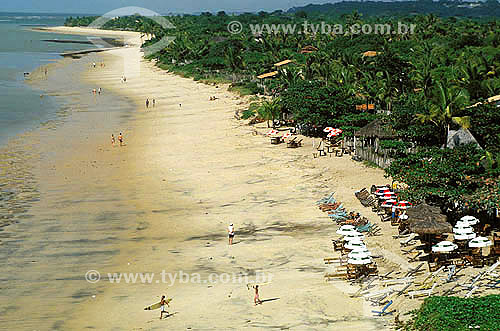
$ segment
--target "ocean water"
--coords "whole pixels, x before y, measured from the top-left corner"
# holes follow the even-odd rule
[[[40,98],[41,92],[26,84],[24,73],[28,73],[40,66],[48,64],[61,58],[60,52],[90,48],[89,45],[82,44],[56,43],[42,41],[46,39],[69,39],[86,40],[85,36],[75,36],[36,32],[30,29],[34,26],[63,26],[66,15],[47,15],[8,13],[0,13],[0,145],[4,144],[10,138],[26,130],[36,128],[39,124],[52,118],[57,111],[59,106],[54,98],[46,97]]]

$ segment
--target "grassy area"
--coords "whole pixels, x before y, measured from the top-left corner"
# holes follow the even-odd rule
[[[499,330],[500,326],[500,295],[490,295],[488,296],[474,298],[442,297],[438,296],[427,298],[419,309],[412,312],[412,319],[404,325],[401,329],[408,331],[419,330],[426,330],[430,331],[439,330],[467,330],[471,329],[488,330]]]

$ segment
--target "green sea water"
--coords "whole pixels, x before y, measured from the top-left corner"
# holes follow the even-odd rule
[[[0,145],[4,144],[7,140],[24,131],[36,128],[39,124],[52,118],[57,111],[59,106],[53,98],[48,97],[40,98],[42,92],[34,89],[25,83],[25,73],[29,73],[39,66],[48,64],[61,58],[60,53],[64,51],[84,49],[89,48],[89,45],[80,44],[54,43],[42,41],[46,39],[69,39],[86,40],[85,36],[73,36],[31,31],[32,27],[41,26],[63,26],[66,15],[0,13]]]

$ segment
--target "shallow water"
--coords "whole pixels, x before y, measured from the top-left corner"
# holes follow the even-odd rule
[[[65,183],[55,169],[89,139],[101,136],[108,140],[110,128],[123,129],[123,115],[132,112],[135,108],[134,104],[122,97],[105,92],[97,97],[89,93],[94,87],[80,81],[81,74],[96,58],[89,57],[78,60],[64,60],[68,63],[54,68],[47,81],[40,82],[40,88],[51,96],[58,108],[52,119],[40,125],[38,129],[16,137],[0,148],[0,188],[0,294],[0,329],[13,330],[43,330],[64,329],[64,321],[80,302],[100,293],[100,287],[86,282],[84,276],[87,270],[111,265],[112,257],[120,252],[119,245],[123,245],[125,232],[129,230],[129,219],[135,219],[136,213],[131,206],[123,205],[121,192],[116,188],[97,181]],[[54,166],[54,174],[46,177]],[[74,179],[80,178],[76,173]]]
[[[89,48],[89,45],[52,43],[42,41],[46,39],[70,39],[85,40],[85,37],[35,32],[24,24],[40,24],[48,26],[54,26],[63,25],[65,17],[64,15],[49,16],[45,15],[0,13],[0,145],[17,134],[36,127],[42,122],[53,118],[58,108],[56,100],[50,97],[40,98],[42,91],[32,88],[24,82],[24,73],[32,72],[37,67],[51,63],[61,58],[59,54],[66,50],[76,50]]]

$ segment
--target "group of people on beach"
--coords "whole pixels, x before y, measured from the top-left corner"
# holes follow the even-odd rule
[[[99,94],[100,96],[102,92],[102,88],[98,87],[100,88],[96,89],[94,88],[92,91],[93,94],[95,95]]]
[[[123,146],[123,136],[121,131],[118,136],[119,146]],[[112,134],[111,137],[111,143],[113,147],[114,147],[116,143],[114,134]]]
[[[151,103],[152,107],[155,107],[156,101],[154,98],[150,101],[152,102],[150,102],[149,98],[147,98],[145,103],[147,110],[149,107]]]

